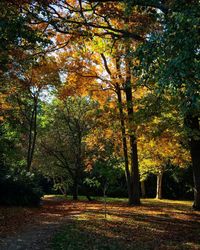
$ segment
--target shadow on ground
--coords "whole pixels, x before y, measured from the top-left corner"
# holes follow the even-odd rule
[[[107,215],[105,221],[104,214],[104,203],[97,201],[89,202],[83,201],[77,202],[67,201],[61,198],[47,197],[39,208],[14,208],[0,207],[1,217],[0,231],[1,235],[0,242],[0,249],[12,250],[19,249],[57,249],[68,249],[72,250],[85,249],[156,249],[200,249],[200,212],[193,211],[188,203],[172,203],[165,201],[160,202],[152,200],[145,200],[141,206],[133,207],[129,206],[122,202],[112,202],[107,205]]]

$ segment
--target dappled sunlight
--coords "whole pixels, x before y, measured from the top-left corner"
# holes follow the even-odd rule
[[[124,202],[111,202],[107,203],[106,220],[105,217],[104,203],[95,202],[83,204],[82,202],[76,202],[76,210],[80,206],[81,210],[85,205],[85,209],[80,211],[80,214],[77,214],[71,218],[75,220],[71,223],[76,229],[76,235],[80,232],[85,235],[99,239],[103,239],[107,242],[114,240],[123,245],[126,241],[126,249],[128,249],[132,246],[142,245],[145,249],[148,245],[148,249],[154,249],[154,247],[160,247],[157,249],[172,249],[176,246],[177,242],[182,242],[180,247],[188,247],[188,249],[198,249],[200,232],[200,213],[192,211],[189,206],[190,202],[160,201],[150,199],[152,200],[143,200],[143,204],[140,206],[134,207],[126,205]],[[167,207],[170,203],[172,206]],[[183,205],[184,210],[181,210]]]
[[[183,1],[173,0],[141,0],[33,0],[0,0],[0,150],[0,211],[0,250],[30,249],[47,250],[144,250],[200,250],[200,124],[199,45],[200,41],[199,28],[199,14],[200,4],[198,0]]]
[[[108,202],[106,208],[106,219],[105,216],[105,207],[103,202],[97,201],[88,202],[86,201],[75,201],[66,200],[51,196],[43,199],[43,205],[38,208],[31,208],[21,209],[23,208],[10,209],[10,213],[11,219],[16,212],[22,215],[16,220],[20,220],[15,225],[13,229],[7,215],[7,224],[3,225],[2,229],[10,229],[9,233],[13,232],[21,228],[22,231],[26,229],[29,224],[32,227],[57,226],[62,225],[66,227],[66,232],[63,228],[65,234],[61,233],[62,237],[61,241],[67,237],[73,237],[74,241],[80,241],[87,245],[91,241],[98,245],[104,243],[109,245],[116,244],[116,249],[185,249],[199,249],[200,245],[200,212],[192,211],[189,206],[188,202],[163,201],[159,201],[152,199],[143,200],[141,206],[130,206],[123,202],[116,201]],[[172,203],[172,207],[167,205]],[[24,214],[29,214],[27,218]],[[9,208],[6,208],[8,213]]]

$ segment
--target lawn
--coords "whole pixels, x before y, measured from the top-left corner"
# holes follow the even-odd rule
[[[144,199],[141,206],[133,207],[128,206],[125,199],[114,199],[108,198],[107,213],[105,220],[104,205],[101,198],[94,202],[81,201],[73,203],[74,210],[78,210],[79,206],[84,207],[81,212],[72,216],[68,225],[64,227],[62,231],[55,236],[53,240],[53,250],[67,249],[72,250],[87,249],[91,250],[96,249],[149,249],[200,249],[200,212],[193,211],[191,207],[192,203],[188,201],[176,201],[166,200]]]

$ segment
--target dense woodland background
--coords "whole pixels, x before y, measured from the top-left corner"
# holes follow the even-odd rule
[[[21,1],[4,0],[0,2],[0,135],[0,203],[10,205],[38,205],[43,194],[55,193],[72,194],[74,200],[78,199],[78,195],[85,195],[90,199],[94,196],[106,195],[117,197],[128,197],[130,205],[140,205],[140,197],[151,197],[177,199],[194,199],[194,208],[200,210],[200,142],[199,119],[200,97],[199,76],[200,68],[199,64],[200,50],[199,20],[200,6],[198,0],[166,0],[158,1],[134,0],[114,1],[75,0]]]

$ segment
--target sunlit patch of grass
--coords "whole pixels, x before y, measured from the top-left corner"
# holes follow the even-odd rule
[[[55,194],[57,195],[46,195],[42,198],[49,200],[47,199],[52,199],[52,198],[56,199],[71,200],[74,198],[70,195],[64,196],[65,195],[61,195]],[[106,202],[128,202],[128,199],[126,198],[118,198],[106,197]],[[92,200],[97,201],[104,202],[105,198],[103,197],[95,196],[90,198],[92,198]],[[78,199],[78,201],[88,201],[88,200],[86,196],[79,196]]]
[[[58,195],[51,194],[49,195],[44,195],[43,198],[45,200],[49,200],[56,199],[54,200],[59,199],[66,200],[67,198],[67,197],[63,195],[60,195],[56,194]]]
[[[191,207],[193,202],[192,201],[178,200],[161,199],[147,198],[143,198],[145,199],[141,199],[141,204],[152,204],[150,205],[157,204],[163,204],[176,205],[180,205],[187,206]],[[128,203],[128,199],[126,198],[118,198],[106,197],[106,202],[109,203]],[[63,195],[46,195],[45,194],[44,199],[48,199],[57,198],[65,200],[72,200],[72,196],[70,195],[65,196]],[[105,202],[105,198],[103,197],[98,197],[94,196],[96,197],[90,197],[95,201]],[[79,196],[78,199],[80,201],[87,201],[89,200],[85,197],[87,196]]]
[[[106,197],[106,202],[111,203],[109,202],[120,203],[118,202],[127,203],[128,201],[128,199],[126,198],[118,198]],[[105,198],[103,197],[96,197],[96,200],[103,202],[105,201]]]
[[[159,204],[163,204],[161,203],[175,205],[177,204],[178,205],[190,206],[192,205],[192,201],[178,200],[161,199],[154,199],[144,198],[146,199],[141,199],[142,203],[148,203],[153,204],[151,203],[157,204],[155,203]]]

